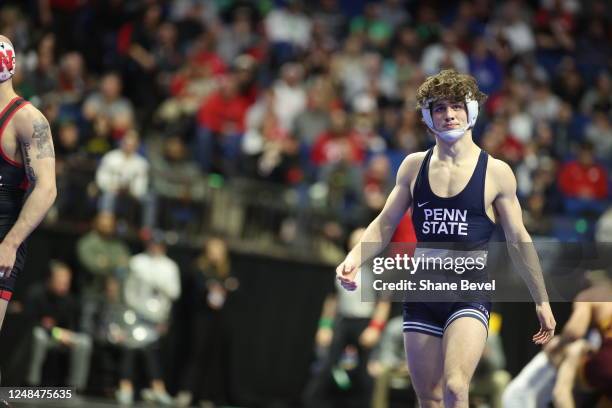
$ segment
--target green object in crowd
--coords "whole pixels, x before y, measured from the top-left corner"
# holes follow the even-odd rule
[[[210,187],[215,188],[220,188],[223,186],[224,182],[224,177],[219,174],[213,173],[209,175],[208,179],[208,183]]]
[[[348,375],[345,370],[342,369],[335,366],[332,370],[332,375],[334,379],[335,382],[340,389],[344,390],[348,390],[351,386],[351,381]]]
[[[588,224],[586,220],[582,218],[581,218],[577,220],[575,224],[575,229],[578,233],[582,234],[586,233],[586,232],[588,228]]]

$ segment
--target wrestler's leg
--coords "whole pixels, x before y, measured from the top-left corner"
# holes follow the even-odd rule
[[[442,380],[443,367],[442,354],[442,338],[417,332],[404,332],[404,342],[408,365],[412,384],[416,393],[421,408],[443,408],[442,399],[443,395]]]
[[[474,372],[484,350],[487,337],[487,330],[480,320],[470,317],[462,317],[456,319],[446,328],[443,339],[444,365],[444,408],[451,408],[455,407],[468,408],[469,385]]]

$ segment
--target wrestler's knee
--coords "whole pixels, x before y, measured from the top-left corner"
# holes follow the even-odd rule
[[[467,401],[469,393],[469,379],[463,375],[459,373],[454,373],[449,375],[445,378],[444,385],[444,399],[448,401]]]
[[[429,384],[427,385],[414,386],[415,390],[419,403],[419,407],[442,407],[443,393],[443,388],[438,384]]]

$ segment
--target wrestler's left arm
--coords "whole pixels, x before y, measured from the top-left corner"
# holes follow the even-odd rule
[[[496,182],[498,191],[494,202],[494,206],[504,231],[510,256],[517,269],[525,281],[536,304],[536,312],[541,325],[540,331],[532,338],[536,344],[546,344],[553,336],[556,323],[548,301],[548,297],[538,256],[531,238],[524,225],[520,204],[516,195],[517,188],[515,176],[509,166],[502,161],[493,159],[490,168],[493,178]]]
[[[9,275],[14,265],[17,249],[34,229],[38,226],[55,200],[57,194],[55,176],[55,153],[49,125],[45,117],[34,107],[28,105],[18,112],[14,120],[16,130],[17,140],[21,149],[25,170],[30,186],[27,197],[17,220],[0,245],[0,273],[3,273],[5,278]]]

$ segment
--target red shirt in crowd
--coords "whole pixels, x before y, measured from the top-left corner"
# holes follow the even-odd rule
[[[345,135],[335,135],[330,132],[324,132],[316,139],[312,148],[311,157],[312,162],[318,166],[338,161],[343,157],[346,152],[351,153],[347,160],[352,163],[362,163],[365,156],[365,152],[360,141],[358,136],[352,132]]]
[[[250,105],[250,98],[238,94],[231,96],[225,95],[220,91],[215,91],[202,104],[197,114],[197,121],[199,125],[217,133],[222,133],[231,128],[232,132],[243,133],[245,129],[245,119],[246,113]]]
[[[566,163],[561,167],[559,178],[559,184],[561,191],[566,197],[573,198],[600,199],[606,199],[608,195],[608,183],[606,171],[602,165],[594,164],[585,166],[574,160]]]

